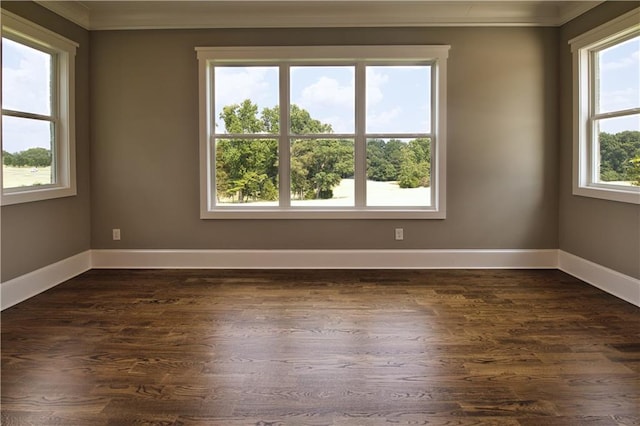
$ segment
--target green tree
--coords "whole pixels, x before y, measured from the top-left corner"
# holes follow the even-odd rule
[[[637,156],[629,161],[630,165],[627,172],[627,176],[634,186],[640,186],[640,156]]]
[[[278,172],[277,161],[277,148],[278,144],[276,139],[239,139],[231,139],[219,138],[216,147],[216,182],[218,197],[230,198],[239,202],[245,202],[253,200],[265,200],[269,201],[277,199],[277,176]],[[220,114],[228,133],[243,134],[269,133],[266,126],[265,115],[258,117],[258,107],[248,99],[239,104],[225,106]]]
[[[312,140],[302,139],[293,142],[291,148],[291,188],[295,197],[301,199],[315,199],[322,198],[327,199],[333,197],[333,188],[339,184],[342,178],[353,176],[353,143],[350,141],[331,139]]]
[[[405,147],[403,147],[401,160],[400,171],[398,179],[398,183],[401,188],[414,188],[422,186],[427,188],[430,184],[430,157],[430,140],[427,138],[419,138],[410,141]]]
[[[367,142],[367,178],[376,181],[392,181],[397,180],[398,174],[398,170],[390,160],[386,149],[388,145],[384,140],[374,139]]]
[[[217,162],[216,167],[217,190],[220,196],[241,202],[257,199],[266,200],[276,200],[278,195],[277,184],[278,172],[277,139],[229,139],[219,138],[216,149]],[[353,175],[353,142],[328,139],[318,140],[303,139],[291,142],[291,184],[293,195],[301,199],[322,198],[332,198],[334,187],[339,184],[342,178]],[[275,134],[279,133],[280,107],[263,108],[258,116],[258,107],[248,99],[239,104],[225,106],[220,114],[228,133]],[[328,134],[332,132],[332,126],[311,117],[308,111],[293,104],[290,112],[291,134]]]
[[[14,154],[10,153],[6,151],[2,151],[3,164],[7,166],[13,166],[14,164]]]
[[[44,148],[37,147],[28,149],[27,150],[14,153],[9,153],[5,151],[2,152],[3,164],[7,166],[22,167],[47,167],[52,165],[52,158],[51,151]]]
[[[603,132],[599,133],[600,157],[600,178],[604,181],[615,181],[622,180],[629,181],[634,179],[629,173],[633,174],[633,165],[630,161],[635,158],[640,156],[640,131],[624,131],[614,134]]]

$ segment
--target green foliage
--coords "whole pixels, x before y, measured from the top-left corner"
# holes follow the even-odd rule
[[[640,156],[637,156],[629,161],[630,165],[627,171],[627,175],[632,184],[636,186],[640,186]]]
[[[624,131],[615,134],[611,134],[604,132],[599,134],[600,154],[600,177],[602,181],[633,181],[635,175],[633,159],[640,157],[640,132],[636,131]]]
[[[46,167],[51,166],[52,160],[51,151],[44,148],[31,148],[27,150],[14,153],[9,153],[5,151],[2,152],[3,164],[7,166],[20,167]]]
[[[218,138],[216,149],[216,184],[218,197],[236,202],[271,201],[278,199],[278,140],[274,138],[255,138]],[[333,197],[333,190],[343,178],[354,177],[354,141],[328,138],[320,139],[298,139],[291,142],[291,189],[293,197],[299,199],[329,199]],[[384,141],[380,140],[369,141],[367,152],[368,178],[381,181],[398,181],[401,187],[413,188],[430,185],[430,139],[416,139],[407,143],[397,140]],[[220,114],[227,132],[233,134],[279,134],[280,107],[264,108],[259,114],[257,106],[247,99],[241,103],[225,106]],[[293,104],[290,111],[291,133],[295,135],[322,134],[330,135],[333,131],[331,126],[311,117],[309,112]]]
[[[428,187],[430,183],[430,140],[426,138],[412,140],[406,144],[398,140],[391,140],[386,143],[381,140],[372,140],[368,142],[367,152],[368,178],[377,181],[397,181],[401,188],[414,188],[422,186]]]
[[[301,139],[293,142],[291,148],[291,189],[294,196],[300,199],[325,199],[333,197],[333,188],[339,184],[342,178],[353,176],[353,167],[354,161],[353,142],[349,141],[332,139],[312,140]]]

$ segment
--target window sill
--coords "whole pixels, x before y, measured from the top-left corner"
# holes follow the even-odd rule
[[[71,187],[53,187],[49,188],[41,188],[30,190],[22,190],[14,192],[2,192],[0,199],[0,205],[4,206],[39,201],[66,197],[78,195],[76,189]]]
[[[573,194],[579,196],[602,199],[606,200],[640,205],[640,187],[631,187],[627,190],[620,186],[608,187],[603,186],[586,186],[574,187]]]
[[[419,209],[397,210],[386,209],[346,210],[334,210],[328,209],[324,210],[312,209],[262,209],[223,208],[213,211],[202,211],[200,218],[205,219],[319,219],[394,219],[398,220],[403,219],[446,219],[446,211],[438,211],[434,209]]]

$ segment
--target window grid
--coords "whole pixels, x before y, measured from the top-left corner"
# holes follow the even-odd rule
[[[577,195],[631,203],[640,205],[640,187],[607,181],[602,179],[601,160],[600,129],[603,122],[613,119],[626,118],[636,118],[640,122],[640,106],[616,108],[601,110],[602,74],[600,67],[600,56],[605,50],[615,47],[640,36],[640,9],[636,9],[569,41],[573,55],[574,91],[574,132],[573,193]]]
[[[279,133],[257,134],[226,134],[211,126],[219,112],[214,109],[215,82],[214,78],[216,66],[250,66],[255,63],[261,66],[275,66],[273,62],[257,60],[248,55],[246,60],[238,57],[238,49],[212,48],[197,48],[201,71],[201,82],[206,88],[200,92],[209,95],[204,100],[201,95],[201,108],[204,101],[209,112],[210,125],[203,127],[215,130],[206,137],[210,164],[215,164],[215,144],[217,140],[240,138],[250,140],[269,138],[278,138],[279,174],[278,207],[264,206],[218,205],[217,200],[215,170],[210,166],[200,174],[208,180],[202,183],[206,188],[206,202],[201,209],[201,218],[232,217],[236,218],[271,217],[277,218],[284,217],[308,218],[327,217],[379,217],[444,218],[444,196],[439,203],[438,194],[444,194],[444,142],[440,148],[437,129],[444,130],[444,122],[438,123],[438,118],[444,118],[445,112],[439,110],[445,103],[445,80],[442,74],[446,66],[446,54],[449,46],[437,46],[438,54],[417,59],[415,53],[409,60],[403,57],[390,60],[299,60],[279,61],[279,98],[280,126]],[[366,133],[366,70],[368,65],[375,66],[419,65],[431,67],[430,81],[430,132],[410,133]],[[428,207],[404,206],[367,206],[367,141],[372,138],[387,139],[426,138],[430,139],[431,155],[431,167],[430,171],[431,193]],[[290,96],[292,67],[302,65],[325,66],[351,66],[355,68],[354,133],[322,133],[294,134],[291,128],[289,108],[293,103]],[[354,206],[345,208],[337,206],[323,207],[315,206],[311,207],[291,206],[291,148],[294,140],[310,140],[314,139],[354,140]],[[245,213],[249,215],[217,215],[226,211],[230,213]],[[314,215],[298,215],[295,211],[319,213]],[[356,213],[347,216],[339,213]],[[276,213],[272,215],[261,214],[269,212]],[[245,48],[249,52],[254,48]]]
[[[48,102],[49,114],[44,114],[28,108],[17,108],[13,105],[2,109],[2,118],[16,118],[33,122],[49,123],[49,143],[51,159],[51,178],[49,184],[5,187],[4,173],[0,173],[1,181],[0,205],[8,205],[76,195],[75,148],[75,103],[74,94],[75,54],[78,44],[12,13],[2,10],[2,38],[48,55],[49,68],[48,72],[49,96]]]

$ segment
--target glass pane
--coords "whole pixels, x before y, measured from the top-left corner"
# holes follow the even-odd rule
[[[367,206],[431,206],[431,200],[431,144],[428,138],[418,139],[368,139],[367,144]]]
[[[215,95],[215,133],[222,134],[229,133],[236,134],[279,133],[279,127],[279,80],[277,67],[214,67]]]
[[[354,140],[323,139],[293,140],[291,146],[291,206],[355,206],[354,185]]]
[[[624,110],[640,106],[640,36],[634,38],[601,51],[597,54],[599,75],[598,82],[598,113]]]
[[[636,115],[598,120],[595,124],[595,130],[598,135],[598,146],[600,162],[599,176],[596,176],[596,182],[624,185],[640,185],[640,113]]]
[[[216,145],[216,183],[217,205],[226,205],[277,206],[279,197],[278,188],[278,139],[218,139]]]
[[[3,188],[15,188],[29,186],[55,184],[54,172],[52,168],[53,124],[48,121],[2,116],[2,138],[3,150],[2,154],[3,166]]]
[[[290,68],[291,130],[292,134],[347,133],[354,133],[355,125],[355,79],[353,66],[303,66]]]
[[[429,133],[431,129],[431,66],[368,66],[366,70],[366,133]]]
[[[52,100],[51,67],[52,55],[5,38],[2,38],[2,108],[7,109],[50,116]]]

